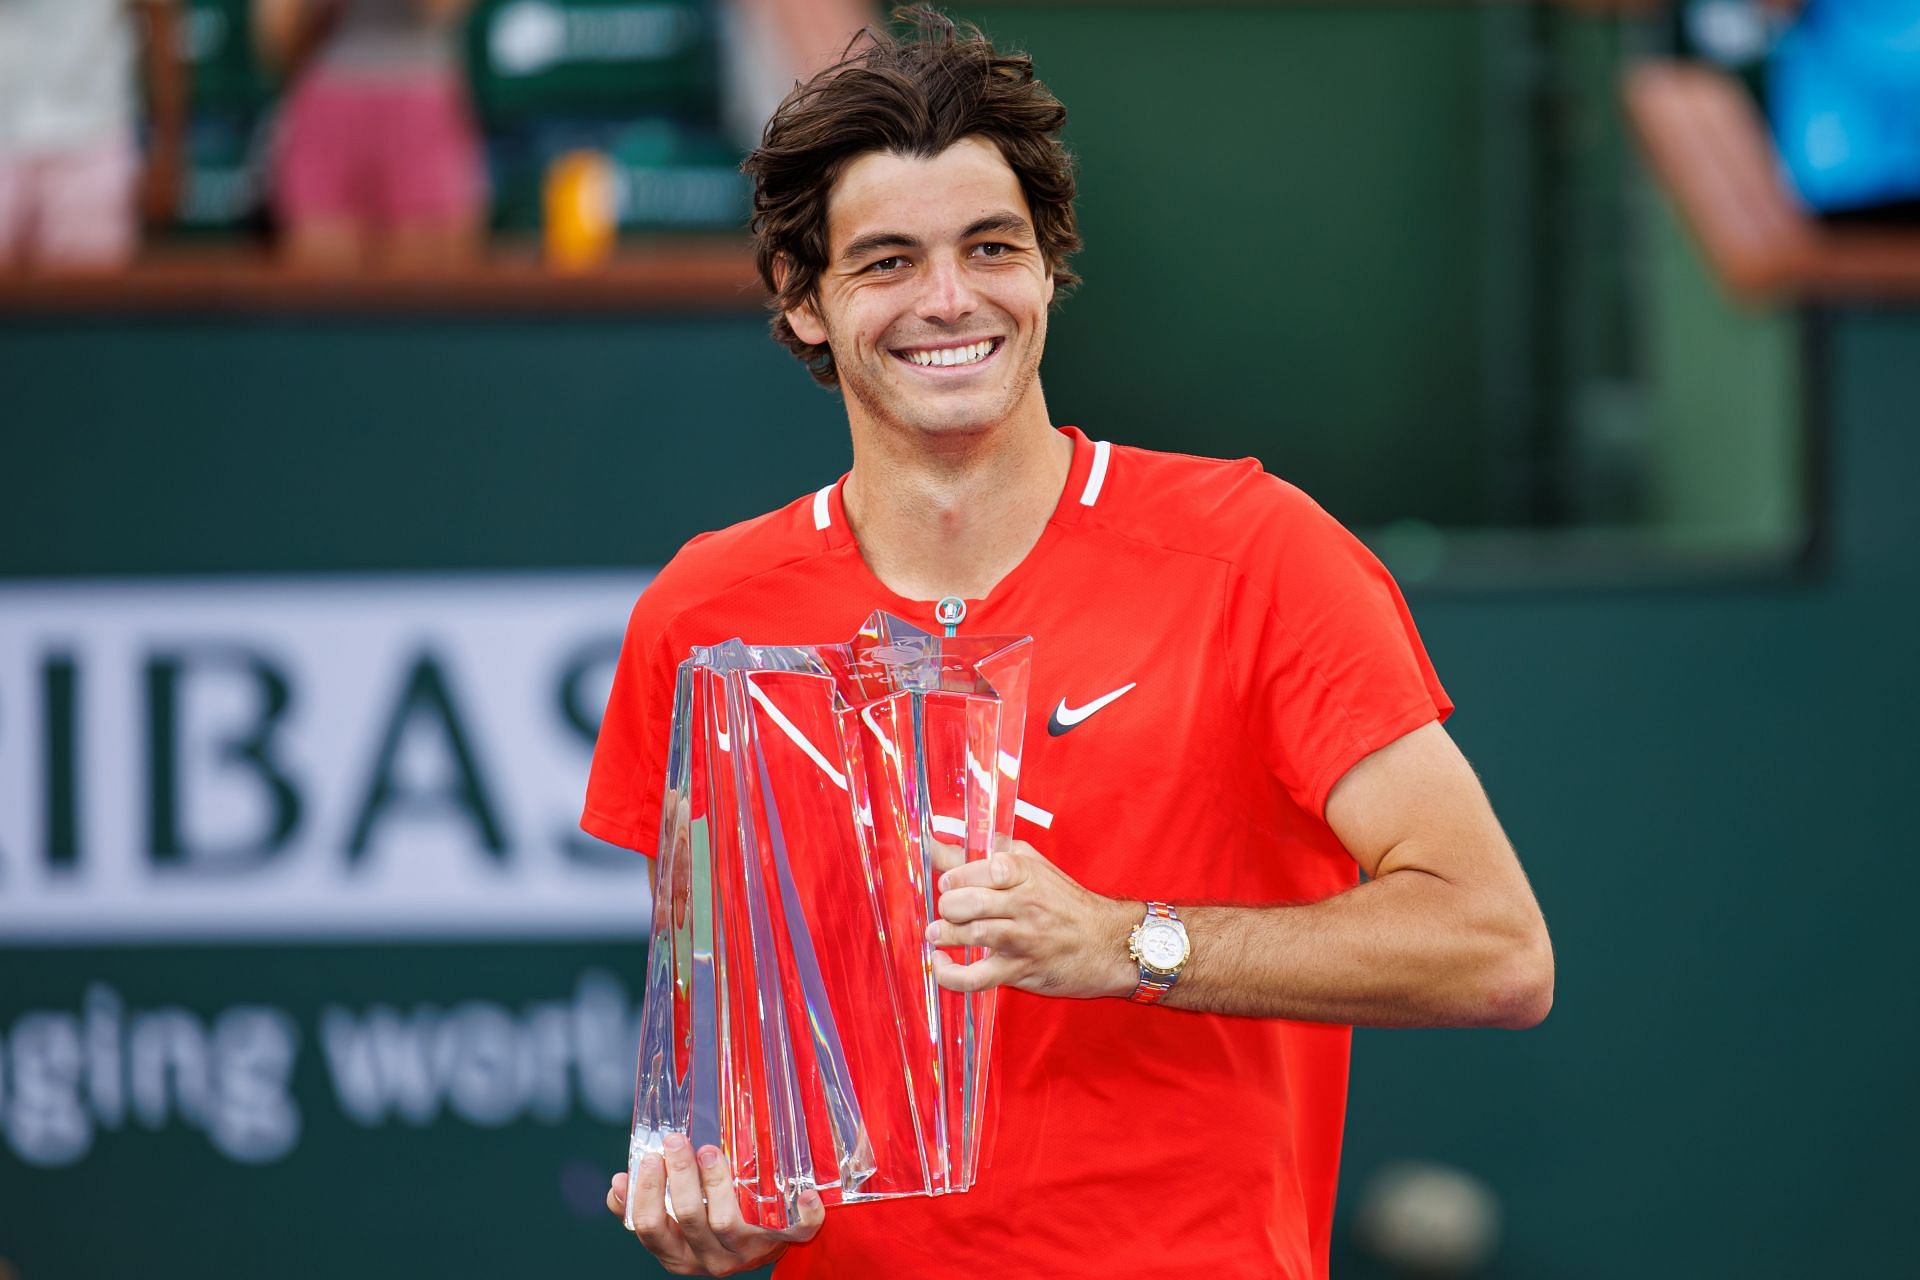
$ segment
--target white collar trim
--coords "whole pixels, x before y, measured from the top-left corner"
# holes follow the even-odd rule
[[[1081,505],[1090,507],[1096,504],[1104,484],[1109,465],[1111,450],[1110,442],[1103,440],[1094,443],[1093,461],[1087,481],[1079,500]],[[838,482],[834,481],[824,486],[814,494],[812,508],[815,530],[823,531],[831,527],[831,495]]]
[[[1096,503],[1104,483],[1108,469],[1111,447],[1109,442],[1103,440],[1095,442],[1093,462],[1084,490],[1079,500],[1081,505],[1091,507]]]

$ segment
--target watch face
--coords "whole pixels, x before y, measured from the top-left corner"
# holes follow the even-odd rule
[[[1169,974],[1180,966],[1185,950],[1184,939],[1179,929],[1170,923],[1156,922],[1144,926],[1139,935],[1138,948],[1141,959],[1149,968]]]

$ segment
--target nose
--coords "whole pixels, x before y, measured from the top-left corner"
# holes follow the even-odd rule
[[[950,325],[968,317],[978,306],[978,298],[966,264],[962,259],[940,255],[931,260],[923,277],[924,288],[919,301],[919,311],[922,319],[931,323]]]

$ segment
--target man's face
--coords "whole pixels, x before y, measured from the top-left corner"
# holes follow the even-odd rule
[[[980,432],[1010,419],[1036,387],[1054,284],[1035,239],[1030,210],[1015,175],[992,142],[967,137],[931,159],[875,151],[848,164],[829,197],[829,261],[820,278],[817,306],[789,310],[787,320],[804,341],[829,343],[851,414],[863,413],[881,424],[944,435]]]

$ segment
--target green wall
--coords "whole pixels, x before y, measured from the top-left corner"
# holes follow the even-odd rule
[[[1894,1276],[1911,1268],[1900,1228],[1917,1119],[1910,1083],[1920,1030],[1907,976],[1908,904],[1920,883],[1907,809],[1916,763],[1908,719],[1920,696],[1912,655],[1920,516],[1907,491],[1920,466],[1920,318],[1909,312],[1832,316],[1830,382],[1820,392],[1831,473],[1830,545],[1817,572],[1767,587],[1414,600],[1415,613],[1460,709],[1450,727],[1478,768],[1534,880],[1555,935],[1560,975],[1554,1014],[1540,1030],[1523,1034],[1363,1032],[1357,1037],[1345,1185],[1390,1155],[1461,1155],[1500,1186],[1511,1216],[1503,1276]]]
[[[757,314],[718,318],[264,318],[259,316],[0,320],[0,376],[7,389],[13,491],[0,514],[0,573],[64,574],[620,565],[655,564],[693,533],[753,515],[839,475],[851,460],[838,400],[795,377],[793,361],[768,341]],[[753,439],[758,464],[729,468],[740,441]]]
[[[970,5],[956,8],[1032,54],[1042,77],[1070,109],[1066,135],[1080,162],[1083,288],[1063,308],[1050,341],[1047,378],[1054,415],[1156,446],[1212,455],[1258,450],[1266,462],[1319,492],[1338,491],[1352,518],[1369,525],[1412,514],[1443,524],[1480,524],[1492,515],[1488,391],[1482,378],[1485,229],[1481,19],[1471,5],[1395,10],[1390,21],[1367,20],[1339,7]],[[1376,465],[1387,449],[1397,464]]]

